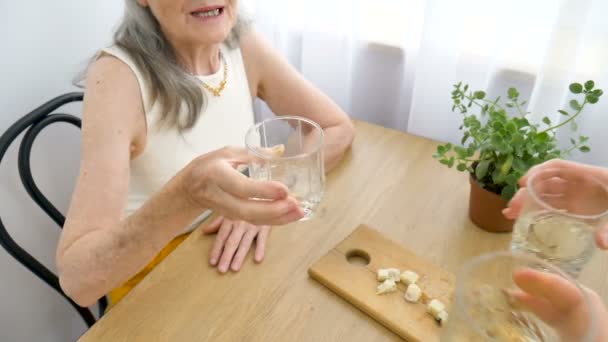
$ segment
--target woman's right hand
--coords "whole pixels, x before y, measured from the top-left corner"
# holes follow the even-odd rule
[[[530,269],[522,269],[515,272],[513,278],[520,290],[511,293],[516,302],[532,312],[543,321],[557,330],[563,341],[582,341],[589,332],[589,327],[592,322],[591,315],[595,316],[595,325],[597,329],[594,341],[608,341],[608,312],[602,300],[596,292],[583,287],[582,290],[586,292],[587,301],[579,288],[558,275]]]
[[[203,155],[190,163],[179,175],[184,195],[194,204],[206,209],[211,209],[229,219],[246,221],[256,225],[283,225],[300,219],[305,215],[295,199],[288,196],[288,188],[280,182],[255,180],[247,177],[235,169],[240,165],[247,164],[252,157],[243,149],[232,147],[226,147]]]

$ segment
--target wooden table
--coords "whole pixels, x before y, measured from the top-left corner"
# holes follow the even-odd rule
[[[307,273],[309,266],[345,237],[361,223],[367,223],[412,250],[453,272],[466,260],[482,253],[505,248],[511,236],[486,233],[474,227],[467,218],[468,194],[469,187],[466,175],[446,168],[431,157],[438,143],[366,123],[356,122],[357,136],[352,150],[338,168],[328,176],[325,196],[316,219],[274,229],[269,242],[266,260],[257,266],[250,258],[240,272],[221,276],[215,269],[208,266],[208,255],[213,239],[196,231],[116,307],[85,334],[79,341],[368,341],[391,341],[399,338],[309,277]],[[597,290],[605,301],[608,296],[606,255],[597,254],[582,276],[583,283]]]

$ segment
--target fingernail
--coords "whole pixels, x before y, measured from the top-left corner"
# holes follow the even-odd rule
[[[297,220],[301,219],[304,215],[303,211],[299,208],[294,209],[290,215],[290,218],[294,219],[292,220]]]
[[[214,266],[216,265],[217,261],[217,259],[213,258],[210,260],[210,264]]]
[[[233,264],[231,268],[232,268],[233,271],[238,271],[240,269],[240,265],[238,264]]]
[[[220,267],[218,268],[221,273],[223,273],[227,272],[227,266],[223,265],[220,265],[222,266],[218,266]]]
[[[287,202],[282,205],[282,212],[289,213],[294,209],[293,204],[291,201],[285,201]]]
[[[287,197],[288,193],[286,189],[281,188],[280,190],[279,188],[278,194],[278,198],[282,198],[280,199]]]

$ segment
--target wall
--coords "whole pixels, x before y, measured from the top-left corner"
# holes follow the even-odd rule
[[[4,132],[13,122],[38,105],[57,95],[78,89],[71,85],[72,78],[84,66],[87,59],[99,48],[109,43],[112,31],[121,16],[123,5],[121,1],[89,1],[55,0],[51,1],[0,1],[0,132]],[[86,330],[84,323],[68,303],[0,249],[0,341],[73,341]],[[16,167],[16,148],[12,147],[0,166],[0,216],[15,240],[46,265],[54,270],[54,254],[60,230],[31,202],[22,188]],[[32,165],[34,176],[42,190],[64,214],[67,208],[78,166],[79,150],[79,134],[75,128],[60,125],[40,134],[32,156]],[[70,106],[64,111],[79,115],[79,106]]]

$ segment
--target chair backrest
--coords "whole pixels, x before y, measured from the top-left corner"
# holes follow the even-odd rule
[[[77,117],[68,114],[54,113],[58,108],[68,103],[82,101],[83,93],[75,92],[58,96],[30,112],[11,126],[0,138],[0,164],[10,146],[23,132],[27,130],[21,142],[18,153],[18,168],[21,180],[25,189],[34,202],[62,229],[65,221],[64,216],[41,192],[34,181],[31,170],[30,159],[32,147],[37,136],[44,128],[54,123],[61,122],[68,123],[77,127],[81,128],[81,120]],[[9,234],[0,217],[0,244],[7,252],[39,278],[63,296],[77,311],[89,327],[95,323],[95,317],[89,309],[80,307],[65,294],[60,287],[58,277],[15,242]],[[108,304],[105,297],[99,300],[100,317]]]

